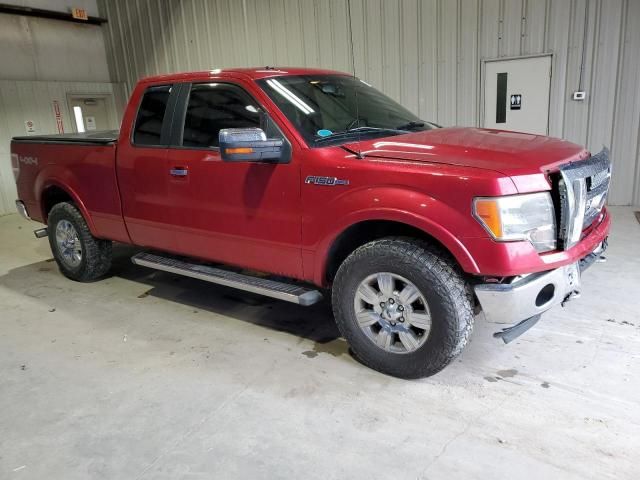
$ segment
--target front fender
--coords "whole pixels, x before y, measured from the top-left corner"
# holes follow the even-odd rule
[[[323,206],[323,211],[330,213],[322,215],[322,219],[314,222],[316,227],[324,223],[326,228],[319,236],[314,256],[313,281],[318,284],[324,284],[329,252],[333,244],[340,234],[350,227],[361,222],[373,220],[381,220],[392,221],[408,225],[421,230],[441,243],[454,257],[464,271],[471,273],[479,273],[478,266],[461,239],[468,236],[487,237],[486,233],[478,223],[473,220],[470,201],[468,210],[453,207],[422,192],[409,189],[405,186],[390,186],[372,189],[366,188],[349,192],[337,198],[328,205]]]

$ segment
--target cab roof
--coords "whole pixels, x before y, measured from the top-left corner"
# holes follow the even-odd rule
[[[201,80],[205,78],[235,77],[242,76],[247,79],[254,80],[271,77],[301,75],[349,75],[351,74],[333,70],[296,67],[267,67],[234,68],[216,69],[201,71],[166,74],[147,77],[140,80],[139,83],[151,83],[180,81]]]

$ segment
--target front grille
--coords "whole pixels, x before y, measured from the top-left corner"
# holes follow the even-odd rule
[[[581,232],[595,221],[605,204],[609,188],[611,172],[611,166],[608,149],[604,147],[602,151],[585,161],[573,163],[561,168],[556,184],[557,192],[556,199],[559,211],[558,224],[559,246],[565,250],[576,244],[580,240]]]

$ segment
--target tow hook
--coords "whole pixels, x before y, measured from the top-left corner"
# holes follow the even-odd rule
[[[573,291],[566,296],[561,303],[561,306],[564,307],[566,303],[573,299],[576,299],[581,297],[581,293],[578,291]]]
[[[34,231],[34,233],[35,237],[40,239],[48,236],[48,232],[47,228],[42,228]]]
[[[505,344],[509,343],[520,336],[536,324],[540,318],[542,314],[538,314],[524,320],[517,324],[494,333],[492,337],[502,339]]]

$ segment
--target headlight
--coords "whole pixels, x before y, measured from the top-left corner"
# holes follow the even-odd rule
[[[499,197],[479,197],[474,200],[474,214],[477,219],[494,238],[499,241],[530,241],[538,252],[544,252],[556,249],[556,229],[553,203],[549,191],[531,194],[515,195]]]

